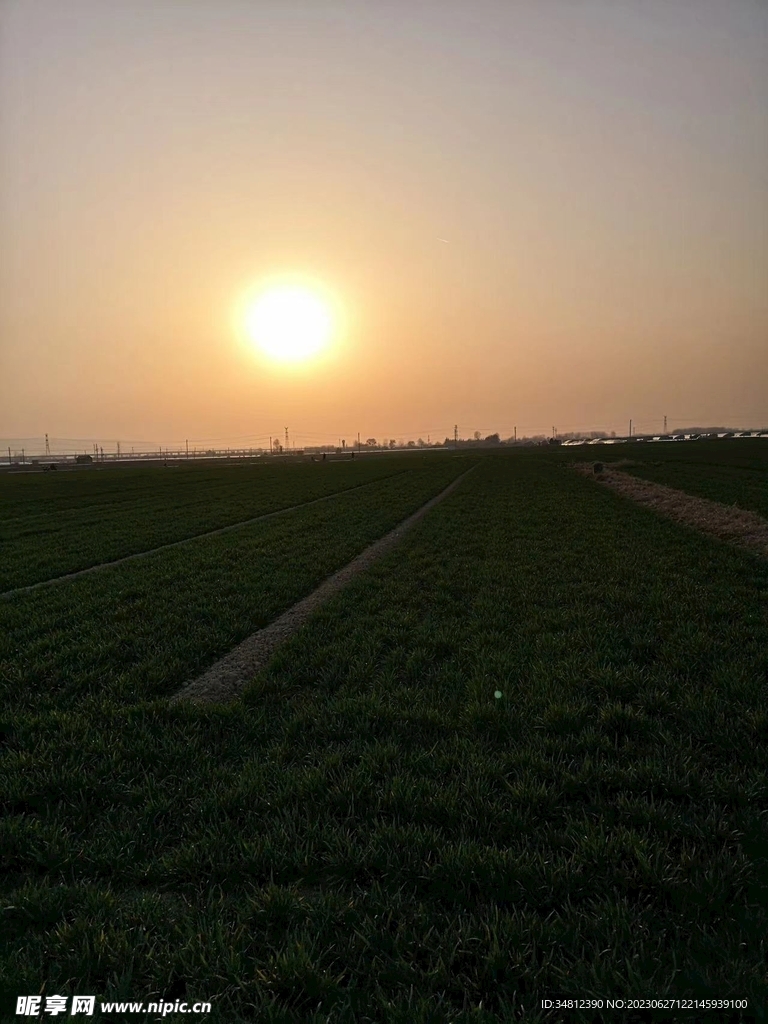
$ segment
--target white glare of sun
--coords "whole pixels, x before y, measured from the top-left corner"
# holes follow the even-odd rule
[[[332,330],[332,321],[330,313],[323,301],[304,288],[285,286],[269,290],[252,304],[246,313],[246,329],[249,337],[271,359],[288,362],[300,361],[315,355],[327,345]]]

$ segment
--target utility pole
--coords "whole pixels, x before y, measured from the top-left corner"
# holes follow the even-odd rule
[[[188,443],[188,439],[187,438],[185,443],[186,445],[186,457],[188,460],[189,456]]]
[[[555,438],[556,434],[556,429],[553,425],[552,430],[552,435],[553,439]]]
[[[120,443],[121,442],[117,441],[116,446],[117,452],[116,457],[119,461],[120,457]]]
[[[270,435],[269,442],[269,451],[271,455],[273,453],[272,444],[272,438]]]
[[[456,424],[455,423],[454,430],[454,443],[457,444],[458,442],[458,428]]]
[[[517,429],[515,425],[514,430],[514,437],[515,443],[517,440]]]
[[[664,419],[664,434],[666,434],[667,430],[667,417],[665,414]]]
[[[288,428],[289,427],[285,426],[285,445],[286,453],[289,449],[289,437]]]
[[[357,438],[358,452],[359,452],[361,447],[360,438],[360,434],[359,430],[357,434]]]
[[[629,425],[629,433],[628,435],[631,439],[632,433],[632,421],[630,418]]]
[[[50,448],[48,435],[46,432],[45,437],[45,450],[46,456],[50,456]]]

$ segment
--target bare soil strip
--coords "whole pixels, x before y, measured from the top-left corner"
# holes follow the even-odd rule
[[[192,701],[199,703],[225,703],[234,699],[266,664],[278,646],[299,629],[319,606],[345,586],[353,577],[369,567],[398,543],[404,534],[436,505],[447,497],[476,466],[472,466],[444,489],[396,527],[362,552],[343,568],[328,578],[310,594],[286,611],[269,625],[248,638],[199,677],[189,683],[171,698],[171,702]]]
[[[593,463],[577,463],[574,468],[636,502],[651,508],[674,521],[691,526],[700,531],[763,556],[768,556],[768,521],[756,513],[695,496],[668,486],[644,480],[618,470],[612,467],[623,463],[605,464],[602,472],[594,473]]]
[[[159,552],[204,538],[226,533],[252,524],[320,503],[368,486],[378,481],[368,481],[365,483],[348,488],[296,505],[282,508],[275,511],[209,531],[191,536],[175,542],[171,542],[145,551],[136,553],[70,573],[11,590],[0,594],[0,600],[6,599],[47,586],[118,565],[128,561],[149,556]],[[392,476],[402,475],[398,473]]]

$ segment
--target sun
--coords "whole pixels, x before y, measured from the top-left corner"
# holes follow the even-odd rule
[[[315,290],[302,285],[284,284],[269,286],[246,304],[244,321],[246,334],[249,340],[269,358],[280,363],[302,363],[317,355],[327,347],[333,332],[334,320],[330,304]]]

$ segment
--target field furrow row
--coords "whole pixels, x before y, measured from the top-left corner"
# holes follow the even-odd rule
[[[125,481],[130,501],[119,492],[119,470],[78,474],[42,475],[16,480],[0,480],[6,495],[13,484],[19,484],[26,496],[9,501],[0,493],[0,593],[202,534],[262,515],[416,469],[413,459],[384,461],[303,466],[304,472],[297,472],[297,467],[261,466],[225,467],[207,471],[198,488],[192,470],[180,470],[178,492],[168,485],[153,494],[143,486],[140,498],[131,487],[132,477],[165,473],[161,468],[128,471]],[[63,488],[75,502],[78,490],[87,507],[61,508],[57,500]],[[109,499],[88,508],[88,496],[109,487]]]

